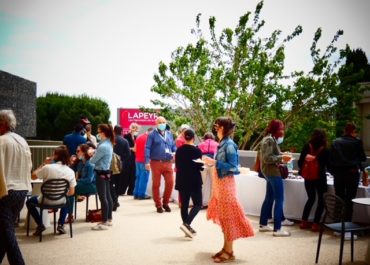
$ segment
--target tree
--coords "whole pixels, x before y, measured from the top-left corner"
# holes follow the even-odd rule
[[[336,105],[334,110],[337,123],[336,124],[336,136],[342,135],[344,126],[349,122],[352,121],[359,123],[360,119],[357,107],[359,102],[362,98],[365,88],[359,85],[360,82],[366,82],[370,81],[370,67],[365,53],[360,49],[353,50],[347,45],[345,50],[342,51],[342,56],[346,58],[346,62],[339,70],[340,86],[338,86],[336,90],[333,90],[332,96],[336,101]]]
[[[338,82],[337,76],[333,72],[338,62],[331,64],[329,62],[336,51],[334,44],[343,31],[338,31],[333,40],[322,55],[316,44],[321,36],[321,29],[317,29],[311,49],[311,54],[313,61],[313,68],[308,74],[298,70],[288,75],[284,74],[285,44],[299,35],[302,31],[301,26],[297,26],[293,32],[282,39],[280,30],[275,30],[269,37],[260,37],[260,31],[266,22],[260,19],[260,15],[263,5],[263,1],[257,5],[251,20],[251,11],[240,17],[239,22],[235,29],[225,28],[218,37],[216,31],[216,18],[212,16],[209,20],[210,39],[207,41],[200,27],[200,13],[196,18],[196,28],[191,31],[197,39],[196,43],[177,48],[172,54],[172,60],[168,65],[160,61],[158,72],[154,77],[155,84],[151,90],[160,95],[161,99],[151,101],[163,109],[165,113],[172,112],[172,116],[181,118],[192,124],[195,130],[201,134],[210,129],[215,118],[219,116],[230,116],[235,119],[238,125],[235,136],[237,142],[242,149],[253,147],[260,140],[267,122],[273,118],[279,118],[285,121],[289,127],[294,125],[296,121],[301,119],[302,112],[314,113],[318,110],[324,110],[331,107],[329,93]]]
[[[37,138],[45,140],[62,140],[64,135],[72,131],[76,124],[78,124],[81,115],[86,116],[92,124],[93,128],[96,128],[99,123],[108,123],[110,114],[110,112],[108,104],[102,100],[89,97],[85,95],[77,96],[68,96],[56,93],[48,93],[44,96],[37,98]]]

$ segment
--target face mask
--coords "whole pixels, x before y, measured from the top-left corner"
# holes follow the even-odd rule
[[[77,157],[80,159],[78,160],[83,160],[84,157],[82,156]]]
[[[97,141],[101,141],[100,134],[97,134],[96,137]]]
[[[284,137],[280,137],[276,139],[277,144],[279,145],[283,143]]]
[[[134,132],[133,135],[136,136],[140,133],[137,132]]]
[[[157,128],[162,131],[164,131],[166,128],[166,124],[164,123],[160,124],[158,124]]]

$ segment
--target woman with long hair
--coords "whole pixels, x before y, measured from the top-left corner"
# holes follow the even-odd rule
[[[222,229],[224,239],[224,243],[221,251],[212,256],[215,263],[222,263],[236,260],[233,251],[233,243],[237,238],[250,237],[254,235],[253,227],[249,220],[245,215],[243,208],[237,198],[236,191],[236,186],[234,176],[240,173],[238,168],[239,162],[238,148],[231,138],[235,128],[235,124],[230,117],[221,117],[216,119],[214,124],[214,128],[220,141],[215,160],[207,156],[202,157],[206,164],[215,167],[213,178],[213,190],[211,199],[208,204],[207,219],[219,224]]]
[[[98,134],[101,139],[96,150],[94,154],[90,160],[91,163],[95,165],[96,185],[98,194],[102,209],[102,222],[93,227],[92,226],[92,230],[106,230],[113,225],[112,220],[112,216],[113,202],[111,196],[110,189],[111,173],[110,169],[113,152],[113,145],[115,141],[115,137],[112,126],[109,124],[98,124]]]
[[[327,190],[327,186],[326,169],[329,162],[329,152],[327,148],[327,138],[325,130],[321,129],[315,129],[312,133],[309,141],[303,148],[298,161],[299,170],[299,174],[302,175],[302,169],[307,155],[314,155],[318,163],[319,167],[318,178],[310,180],[305,178],[304,183],[308,198],[303,210],[302,219],[300,226],[301,229],[310,229],[315,232],[319,231],[320,226],[319,225],[324,208],[324,202],[323,195]],[[313,223],[308,222],[310,212],[315,202],[316,198],[316,192],[317,194],[318,201],[313,222]]]

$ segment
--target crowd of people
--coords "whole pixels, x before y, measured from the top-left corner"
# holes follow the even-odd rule
[[[230,117],[221,117],[216,119],[212,128],[215,133],[207,132],[199,144],[195,144],[196,132],[187,124],[181,126],[178,137],[175,139],[165,118],[161,116],[156,119],[156,125],[139,135],[140,128],[138,124],[132,123],[127,134],[122,135],[122,128],[118,125],[113,128],[110,124],[98,124],[96,138],[93,134],[91,123],[86,117],[82,117],[72,132],[64,137],[63,144],[55,149],[52,157],[47,157],[43,163],[31,173],[32,166],[31,153],[26,141],[14,132],[16,125],[16,121],[13,111],[0,109],[0,263],[6,253],[10,264],[25,264],[15,236],[14,223],[25,202],[27,192],[31,191],[31,178],[45,180],[59,178],[65,179],[69,182],[68,199],[69,203],[60,212],[57,231],[61,234],[65,233],[64,222],[73,222],[73,207],[75,199],[82,200],[85,195],[97,193],[101,204],[102,221],[92,227],[94,231],[106,230],[113,226],[113,213],[119,206],[118,197],[125,195],[137,200],[153,199],[156,213],[170,212],[171,195],[174,189],[179,191],[179,202],[181,221],[180,228],[188,238],[193,238],[197,233],[191,225],[201,209],[207,209],[207,219],[221,226],[224,241],[221,249],[211,257],[216,264],[235,260],[233,244],[236,239],[254,236],[253,226],[247,217],[236,195],[236,185],[234,176],[240,173],[238,148],[232,139],[236,125]],[[352,220],[352,200],[356,195],[357,188],[366,157],[361,141],[357,137],[354,123],[347,123],[343,136],[338,138],[329,146],[325,130],[315,129],[307,143],[303,148],[298,161],[299,173],[305,177],[304,183],[308,198],[303,210],[300,228],[318,231],[324,208],[323,194],[327,191],[327,171],[334,175],[334,192],[346,202],[347,210],[346,220]],[[271,232],[275,237],[290,236],[290,232],[281,228],[285,224],[294,224],[284,217],[284,184],[280,167],[291,162],[292,154],[281,151],[279,145],[284,141],[285,125],[281,120],[271,120],[259,145],[257,157],[259,175],[266,180],[266,195],[261,207],[259,226],[259,232]],[[34,235],[39,235],[46,229],[35,206],[42,198],[35,196],[27,200],[26,205],[37,226]],[[111,168],[114,154],[119,155],[121,172],[113,174]],[[317,164],[317,175],[307,174],[307,165]],[[152,197],[147,194],[149,175],[151,171],[152,181]],[[317,196],[318,201],[313,220],[308,220]],[[164,192],[160,192],[162,176],[164,180]],[[273,219],[273,228],[269,224],[269,219]]]

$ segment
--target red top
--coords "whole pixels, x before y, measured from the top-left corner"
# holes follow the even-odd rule
[[[177,138],[175,142],[177,148],[178,148],[183,145],[184,145],[186,141],[183,135],[181,133]]]
[[[202,154],[208,154],[213,155],[218,152],[217,151],[218,143],[215,141],[211,139],[207,139],[198,145],[198,147],[202,152]]]
[[[148,135],[149,134],[145,133],[139,136],[138,136],[135,142],[136,146],[136,162],[143,163],[145,163],[145,147],[148,136]]]

